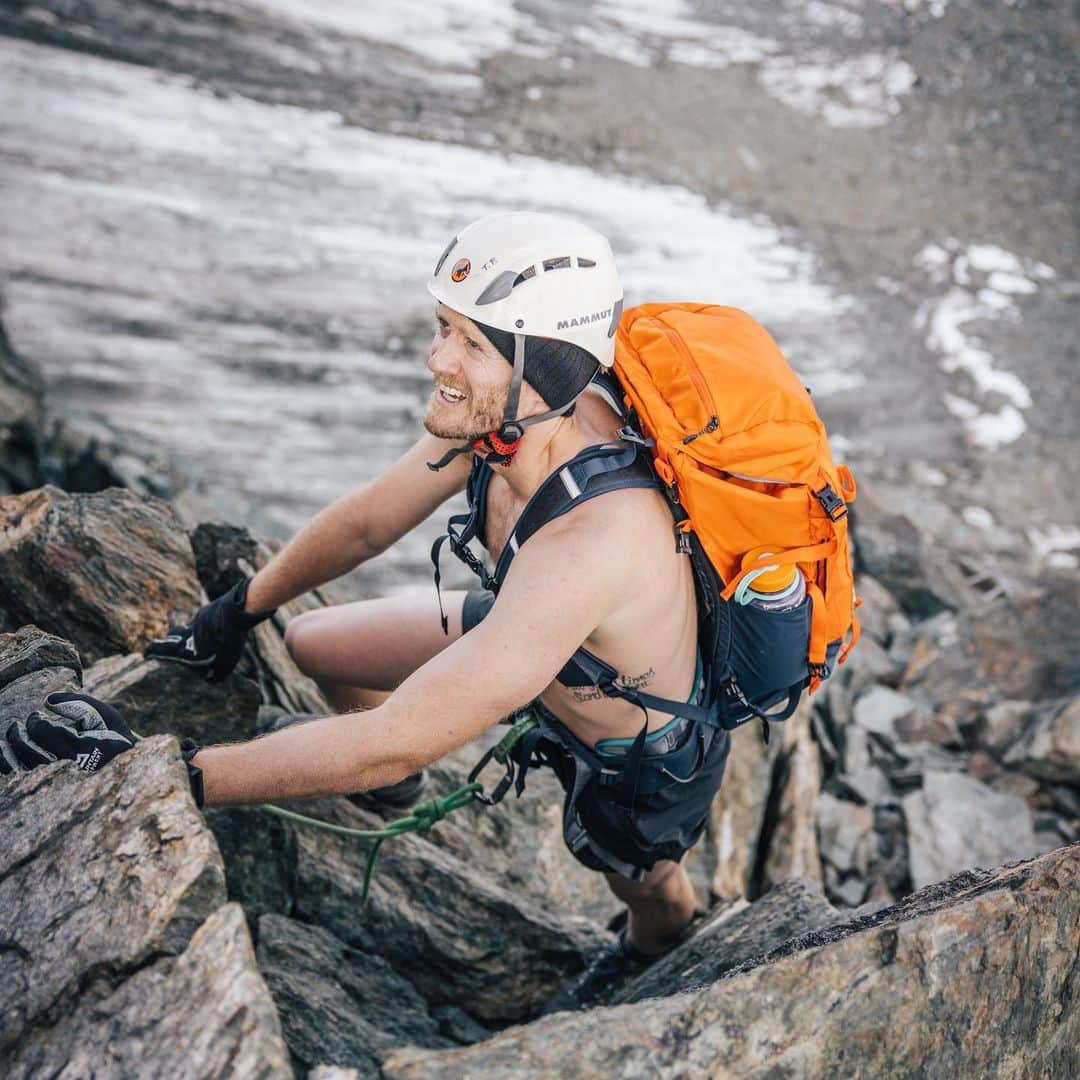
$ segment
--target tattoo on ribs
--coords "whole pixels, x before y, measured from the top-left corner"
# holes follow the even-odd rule
[[[620,675],[616,682],[620,686],[626,689],[638,689],[647,686],[655,680],[655,669],[651,667],[645,672],[636,676],[628,676]],[[595,686],[572,687],[571,692],[575,702],[580,703],[602,699],[604,695],[600,688]]]

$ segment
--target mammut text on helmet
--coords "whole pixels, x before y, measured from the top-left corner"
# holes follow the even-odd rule
[[[566,329],[591,323],[601,321],[610,317],[613,309],[609,307],[605,310],[567,320],[559,320],[557,323],[557,329]]]

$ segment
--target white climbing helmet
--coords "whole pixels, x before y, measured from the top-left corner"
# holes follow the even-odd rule
[[[613,365],[615,335],[623,305],[623,293],[608,240],[593,229],[562,216],[526,211],[491,213],[461,230],[445,248],[426,287],[437,300],[473,320],[512,334],[552,338],[572,343],[592,354],[605,369]]]

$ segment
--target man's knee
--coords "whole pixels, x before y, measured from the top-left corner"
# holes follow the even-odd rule
[[[325,612],[316,610],[305,612],[293,618],[287,625],[284,636],[284,642],[289,655],[304,674],[312,676],[316,672],[317,643],[321,633],[319,625],[320,617]]]

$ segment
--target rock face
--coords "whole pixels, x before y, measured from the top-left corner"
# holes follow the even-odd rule
[[[689,992],[714,983],[730,970],[771,952],[790,940],[837,921],[838,914],[812,882],[794,878],[776,887],[755,903],[722,908],[712,917],[704,921],[689,940],[646,969],[615,996],[612,1003],[619,1004]]]
[[[259,923],[258,964],[270,987],[280,1011],[286,1040],[294,1059],[308,1068],[320,1063],[357,1067],[361,1076],[378,1077],[379,1053],[397,1046],[412,1045],[436,1048],[456,1045],[440,1033],[438,1022],[430,1015],[426,1000],[380,956],[353,951],[328,931],[275,915],[264,916]]]
[[[261,699],[258,688],[251,680],[235,674],[221,684],[210,684],[197,673],[178,665],[143,659],[140,653],[103,658],[86,671],[84,677],[84,692],[113,703],[140,733],[172,733],[181,738],[190,737],[201,745],[225,741],[241,741],[257,734],[257,715]]]
[[[951,869],[957,867],[992,867],[1011,860],[1029,857],[1040,850],[1031,810],[1023,800],[1015,796],[995,792],[985,785],[964,776],[930,772],[925,777],[922,789],[905,797],[904,809],[908,824],[911,877],[916,888],[938,881]]]
[[[23,491],[39,484],[37,463],[40,450],[41,429],[44,418],[44,380],[38,368],[24,359],[12,348],[4,326],[0,321],[0,495]]]
[[[7,1046],[96,975],[136,970],[158,954],[180,952],[198,925],[225,901],[224,873],[213,839],[200,820],[187,790],[187,777],[173,740],[160,737],[142,743],[117,766],[88,776],[65,762],[20,774],[4,783],[0,804],[0,937],[8,944],[0,955],[0,1048]]]
[[[724,896],[683,944],[614,993],[611,1008],[551,1016],[493,1036],[492,1031],[574,1002],[566,989],[611,938],[602,928],[620,908],[599,876],[579,867],[561,845],[559,785],[543,770],[532,773],[524,798],[454,814],[428,834],[395,838],[381,850],[367,907],[361,902],[369,843],[312,830],[247,807],[195,812],[173,738],[151,737],[97,775],[85,776],[62,764],[0,781],[0,1069],[7,1075],[169,1072],[182,1061],[200,1075],[287,1076],[293,1068],[331,1077],[621,1075],[996,1073],[1058,1069],[1075,1034],[1076,975],[1068,965],[1080,918],[1075,847],[1018,868],[970,873],[883,906],[964,866],[995,864],[1040,852],[1080,832],[1075,699],[996,701],[993,682],[978,683],[971,624],[963,613],[943,612],[917,624],[888,603],[865,647],[763,747],[755,727],[736,733],[734,759],[701,848],[687,860],[699,893]],[[208,685],[198,672],[141,659],[151,609],[187,617],[201,598],[190,551],[172,516],[119,490],[76,498],[48,489],[0,501],[9,525],[0,542],[3,591],[47,623],[0,635],[0,718],[28,714],[51,689],[79,687],[112,701],[141,732],[191,735],[203,743],[249,738],[277,710],[329,711],[317,687],[298,672],[282,640],[290,617],[327,602],[320,592],[295,600],[258,628],[238,671],[222,685]],[[239,529],[202,525],[192,537],[201,584],[213,596],[266,563],[273,548]],[[300,808],[323,820],[362,829],[383,821],[345,799],[325,799]],[[482,750],[473,744],[430,769],[435,792],[457,787]],[[161,583],[139,595],[112,580],[146,582],[143,553]],[[181,582],[170,594],[166,562]],[[259,941],[255,968],[248,928]]]
[[[778,743],[766,748],[754,729],[734,733],[721,789],[713,803],[704,842],[686,858],[703,860],[707,867],[709,891],[713,896],[728,900],[753,894],[759,842],[762,833]]]
[[[165,497],[179,489],[181,479],[152,443],[130,433],[120,436],[103,419],[57,417],[48,408],[43,376],[34,362],[14,350],[0,319],[0,496],[22,493],[49,483],[68,491],[89,492],[111,487],[128,487],[145,494]],[[4,301],[0,294],[0,312]]]
[[[135,973],[110,994],[96,1001],[88,994],[67,1021],[48,1031],[35,1030],[8,1063],[6,1075],[12,1080],[50,1075],[139,1077],[176,1075],[186,1071],[191,1075],[284,1078],[292,1077],[274,1003],[256,968],[251,943],[239,906],[225,905],[209,917],[195,933],[185,951],[176,958],[160,959]]]
[[[200,596],[190,547],[170,507],[162,502],[115,490],[100,494],[69,495],[55,488],[0,498],[0,626],[9,630],[30,622],[75,644],[84,658],[91,661],[112,653],[133,651],[167,628],[171,620],[184,621],[199,606]]]
[[[938,555],[933,544],[912,519],[896,512],[865,483],[861,483],[858,498],[852,509],[856,568],[877,580],[897,599],[908,614],[920,618],[957,605],[956,588],[947,576],[947,561]]]
[[[91,1075],[103,1070],[116,1077],[174,1073],[180,1062],[195,1075],[291,1076],[272,1001],[255,965],[253,952],[239,907],[226,906],[223,868],[213,839],[194,807],[175,740],[157,736],[143,742],[101,772],[87,776],[64,762],[0,781],[0,1064],[5,1076]]]
[[[588,1078],[675,1075],[691,1080],[720,1075],[1031,1075],[1065,1077],[1072,1074],[1080,1031],[1075,943],[1080,935],[1080,845],[1072,845],[1015,867],[962,875],[911,896],[901,904],[800,937],[699,992],[572,1014],[559,1014],[503,1033],[483,1044],[456,1051],[395,1051],[383,1063],[386,1080],[409,1080],[510,1075],[523,1080],[564,1074],[571,1062],[574,1075]]]
[[[273,1003],[258,968],[240,907],[225,904],[224,868],[213,837],[192,802],[187,776],[174,738],[158,736],[146,739],[98,773],[84,774],[65,761],[0,779],[0,1072],[9,1077],[175,1075],[180,1068],[194,1075],[292,1076]],[[49,689],[79,686],[80,660],[72,645],[30,626],[0,637],[0,718],[27,714]]]
[[[1022,716],[1019,738],[1004,752],[1003,761],[1007,764],[1017,766],[1026,773],[1041,780],[1070,785],[1074,788],[1080,788],[1080,697],[1032,709]]]
[[[820,884],[822,876],[813,811],[821,786],[821,771],[820,758],[811,736],[809,721],[810,711],[809,702],[804,701],[790,720],[781,725],[782,750],[772,799],[775,807],[775,816],[771,824],[767,819],[767,854],[764,860],[761,886],[763,890],[791,877],[807,878]]]
[[[601,935],[585,919],[562,916],[547,910],[531,898],[511,890],[459,858],[417,835],[402,836],[385,845],[380,853],[367,906],[362,907],[362,888],[367,856],[367,846],[331,835],[302,830],[297,833],[298,852],[296,912],[306,922],[317,923],[360,952],[381,954],[430,1001],[460,1006],[482,1021],[504,1021],[523,1018],[537,1011],[564,979],[582,970],[590,953],[601,943]],[[321,800],[311,807],[315,816],[360,828],[376,827],[380,820],[343,800]]]

